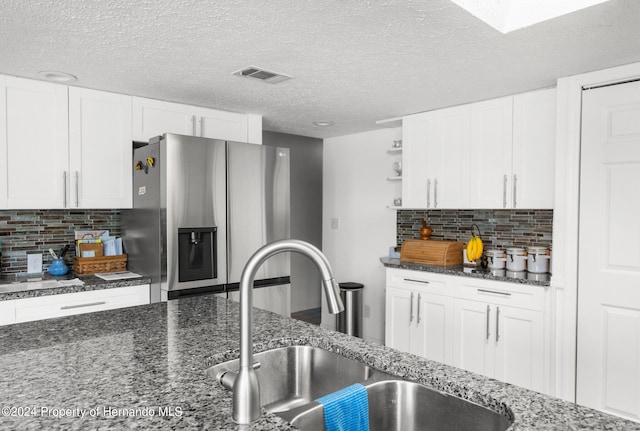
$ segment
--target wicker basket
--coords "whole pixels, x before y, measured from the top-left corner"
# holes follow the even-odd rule
[[[80,258],[76,256],[73,257],[73,269],[75,274],[80,275],[88,275],[98,273],[121,271],[126,270],[127,260],[127,254],[122,255],[85,258]]]

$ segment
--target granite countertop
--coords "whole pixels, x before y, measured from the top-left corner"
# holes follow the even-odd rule
[[[464,267],[463,265],[442,266],[432,265],[403,261],[397,258],[385,257],[380,258],[381,263],[386,267],[422,271],[442,274],[502,281],[524,284],[546,286],[550,286],[550,274],[540,274],[530,273],[526,271],[517,272],[502,270],[495,270],[483,269],[479,267],[473,268]]]
[[[247,430],[231,422],[231,394],[205,375],[206,367],[238,356],[238,304],[212,295],[203,295],[161,303],[0,327],[0,429],[204,429]],[[374,367],[474,401],[515,418],[512,430],[591,430],[614,429],[640,430],[640,424],[628,421],[452,367],[264,311],[255,309],[255,352],[287,345],[315,345],[364,362]],[[251,430],[294,429],[280,418],[264,413]]]
[[[52,295],[114,288],[139,285],[151,283],[151,277],[143,277],[119,280],[107,281],[93,275],[82,276],[78,276],[71,274],[55,277],[45,273],[41,277],[33,278],[10,276],[3,276],[0,280],[0,301]],[[79,285],[56,285],[55,281],[70,281],[77,278],[85,284]]]

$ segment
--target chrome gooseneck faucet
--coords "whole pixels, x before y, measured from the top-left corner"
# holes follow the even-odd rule
[[[232,388],[233,394],[233,421],[239,424],[249,424],[260,417],[260,391],[257,377],[253,367],[253,342],[252,337],[253,317],[252,313],[253,297],[252,291],[255,274],[261,265],[270,257],[281,252],[297,252],[310,258],[321,272],[329,312],[335,314],[345,310],[339,294],[339,287],[335,280],[329,263],[325,256],[314,246],[306,242],[298,240],[281,240],[267,244],[254,253],[247,262],[242,272],[239,289],[240,293],[240,368],[233,382]]]

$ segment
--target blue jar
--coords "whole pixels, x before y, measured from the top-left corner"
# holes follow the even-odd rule
[[[54,259],[48,269],[49,273],[54,276],[58,276],[67,274],[68,270],[68,266],[65,264],[63,259]]]

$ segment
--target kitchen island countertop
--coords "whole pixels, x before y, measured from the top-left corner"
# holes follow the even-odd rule
[[[239,304],[210,295],[204,295],[162,303],[0,327],[0,408],[0,429],[218,429],[231,430],[248,428],[235,425],[231,420],[231,394],[205,375],[205,369],[213,364],[237,357]],[[512,430],[596,430],[611,429],[640,430],[640,425],[616,417],[379,345],[256,309],[254,344],[256,352],[291,344],[315,345],[364,362],[374,367],[471,400],[515,418]],[[252,426],[252,430],[294,429],[280,418],[263,412],[262,417]]]
[[[516,272],[501,270],[495,270],[483,269],[479,267],[465,267],[461,265],[442,266],[403,261],[397,258],[393,258],[385,256],[380,258],[380,262],[387,268],[394,268],[421,271],[441,274],[484,279],[499,281],[504,281],[514,283],[544,286],[549,286],[551,275],[547,273],[543,274],[530,273],[526,271]]]

